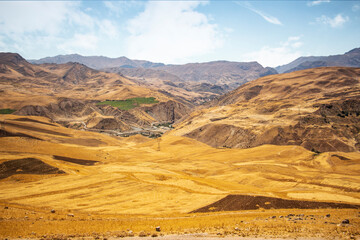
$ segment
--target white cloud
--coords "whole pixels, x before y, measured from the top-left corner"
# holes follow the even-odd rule
[[[316,21],[318,23],[322,24],[329,25],[333,28],[338,28],[343,26],[344,24],[345,23],[349,21],[349,17],[348,16],[344,16],[343,18],[342,14],[338,14],[333,18],[327,17],[329,16],[322,15],[322,16],[317,18]]]
[[[119,33],[117,27],[109,20],[106,19],[98,22],[100,33],[110,38],[110,39],[114,39],[118,37],[119,37]]]
[[[312,6],[320,5],[320,4],[324,3],[328,3],[331,1],[329,0],[313,0],[315,1],[308,2],[307,5],[311,7]]]
[[[101,39],[110,40],[116,39],[120,36],[116,23],[104,18],[100,18],[90,15],[91,9],[87,8],[83,9],[81,2],[69,1],[20,1],[4,2],[0,1],[0,39],[3,39],[0,50],[18,52],[23,55],[33,58],[42,57],[47,53],[54,54],[63,53],[58,51],[74,52],[78,53],[87,49],[96,50],[99,43]]]
[[[95,50],[98,42],[98,37],[92,34],[75,34],[73,38],[67,40],[63,43],[58,46],[59,49],[64,52],[69,53],[79,52],[83,50]]]
[[[298,48],[304,44],[300,40],[300,36],[294,36],[287,38],[287,41],[280,43],[280,46],[276,47],[272,47],[266,46],[262,47],[259,51],[251,52],[244,55],[245,61],[258,61],[261,65],[266,66],[274,67],[288,63],[303,55],[298,49]]]
[[[262,12],[262,11],[252,8],[248,8],[252,11],[256,13],[262,17],[268,22],[276,25],[282,25],[282,23],[275,17]]]
[[[45,2],[41,1],[37,2],[23,1],[14,1],[12,2],[2,2],[0,10],[0,25],[1,33],[6,34],[17,34],[37,31],[49,34],[55,34],[59,32],[61,24],[70,16],[71,10],[78,3],[65,1],[66,2]]]
[[[148,59],[154,61],[159,61],[169,63],[179,63],[186,62],[188,58],[209,53],[222,45],[223,39],[222,35],[215,24],[210,23],[207,16],[194,10],[198,6],[206,3],[199,1],[175,1],[171,2],[161,1],[151,1],[146,4],[144,11],[134,18],[128,21],[128,30],[130,35],[126,40],[128,52],[128,56],[132,58],[143,59]]]
[[[236,2],[237,4],[245,7],[257,14],[259,15],[265,20],[270,23],[277,25],[282,25],[281,21],[277,18],[261,11],[257,9],[255,9],[249,2],[239,3],[241,2]]]

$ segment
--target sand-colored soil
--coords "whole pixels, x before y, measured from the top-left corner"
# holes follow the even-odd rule
[[[356,152],[348,153],[337,152],[317,154],[298,146],[280,146],[268,145],[247,149],[217,149],[188,138],[170,135],[147,141],[140,137],[116,138],[100,134],[64,128],[41,117],[29,117],[23,121],[20,116],[0,115],[0,121],[2,134],[0,138],[0,164],[21,159],[32,159],[65,172],[60,174],[45,174],[35,171],[12,175],[0,180],[0,237],[36,237],[62,235],[90,236],[94,237],[98,235],[110,237],[121,235],[123,231],[132,230],[137,237],[142,231],[153,234],[157,225],[161,225],[163,234],[205,233],[242,236],[321,237],[331,236],[348,237],[359,235],[360,223],[359,210],[355,209],[282,210],[272,209],[266,210],[262,208],[238,212],[208,213],[188,213],[220,200],[229,195],[247,195],[316,202],[327,202],[360,205],[360,154]],[[293,213],[310,217],[302,220],[290,219],[283,217]],[[344,219],[349,219],[351,224],[344,226],[336,226]],[[84,164],[88,161],[97,161],[94,165]],[[331,214],[331,219],[325,219],[326,214]],[[316,220],[312,220],[310,215],[314,215]],[[74,139],[81,139],[78,144]],[[93,144],[83,144],[88,141]]]

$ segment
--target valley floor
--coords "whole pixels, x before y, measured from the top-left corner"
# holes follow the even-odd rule
[[[68,212],[52,212],[22,206],[6,205],[6,210],[2,202],[1,205],[0,237],[12,239],[34,238],[39,239],[139,239],[252,239],[260,238],[273,239],[360,239],[360,211],[352,209],[326,209],[308,210],[290,209],[242,211],[236,212],[222,212],[206,214],[187,214],[175,216],[133,216],[88,214],[77,212],[69,214]],[[345,218],[349,220],[349,224],[342,224]],[[156,231],[157,226],[161,228],[160,232]]]

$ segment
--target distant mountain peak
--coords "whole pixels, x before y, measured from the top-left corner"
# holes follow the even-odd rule
[[[314,56],[300,57],[293,61],[289,63],[275,68],[279,73],[286,73],[306,69],[318,67],[323,66],[331,66],[354,67],[360,67],[360,48],[356,48],[349,51],[344,54],[333,55],[327,56]]]
[[[12,63],[17,64],[22,62],[26,62],[26,60],[20,55],[18,53],[4,52],[5,53],[0,53],[0,63]]]
[[[360,54],[360,48],[355,48],[345,53],[346,54]]]

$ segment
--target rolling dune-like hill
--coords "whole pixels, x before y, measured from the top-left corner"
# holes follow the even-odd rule
[[[215,147],[249,148],[265,144],[288,145],[299,145],[316,152],[335,151],[343,151],[348,152],[360,150],[360,138],[358,129],[360,129],[360,68],[329,67],[304,70],[291,73],[267,76],[250,82],[208,104],[208,108],[204,108],[193,113],[169,134],[191,137]]]
[[[249,149],[217,149],[187,137],[167,135],[153,140],[138,135],[127,138],[116,138],[102,134],[65,128],[43,117],[7,115],[0,115],[0,211],[2,218],[0,236],[35,236],[40,237],[46,234],[67,234],[110,231],[131,229],[138,234],[142,230],[150,231],[160,224],[163,232],[169,234],[176,229],[183,229],[195,227],[200,231],[203,225],[214,227],[224,221],[232,226],[226,219],[230,217],[241,227],[245,229],[247,222],[241,222],[244,218],[259,230],[273,231],[284,223],[275,221],[266,224],[267,216],[278,216],[296,212],[300,214],[306,211],[293,209],[315,209],[315,213],[321,224],[314,220],[314,215],[296,225],[308,228],[310,224],[328,233],[333,231],[320,215],[331,213],[332,222],[345,215],[349,218],[352,224],[351,230],[355,235],[359,224],[355,215],[360,207],[359,161],[360,157],[358,152],[346,153],[340,152],[316,154],[300,146],[286,146],[264,145]],[[216,220],[201,221],[202,216],[196,212],[239,211],[252,210],[252,212],[239,212],[240,216],[234,214],[216,213],[207,216]],[[306,210],[308,214],[314,214],[310,210]]]

